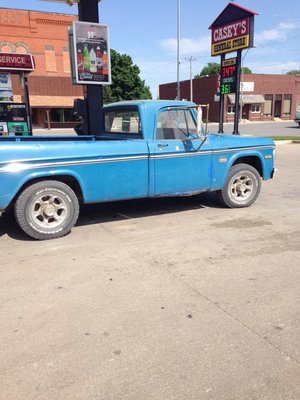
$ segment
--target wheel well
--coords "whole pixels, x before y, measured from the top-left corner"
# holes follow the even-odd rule
[[[241,157],[236,160],[233,165],[241,164],[242,163],[250,165],[256,169],[262,178],[263,176],[263,172],[262,163],[259,157],[255,156],[244,156],[246,157]]]
[[[77,197],[79,202],[82,203],[83,201],[83,196],[80,184],[79,183],[74,177],[67,175],[55,175],[51,176],[41,177],[33,179],[32,179],[25,183],[18,191],[10,205],[14,204],[14,203],[16,199],[20,194],[22,192],[28,187],[35,183],[49,180],[58,181],[64,183],[70,187],[73,190]]]

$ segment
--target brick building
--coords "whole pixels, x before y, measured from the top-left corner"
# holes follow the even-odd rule
[[[72,85],[71,78],[68,36],[68,28],[77,17],[73,15],[24,10],[19,10],[4,8],[0,8],[0,52],[30,53],[34,56],[36,68],[34,72],[29,75],[28,82],[33,125],[45,127],[50,123],[52,127],[70,126],[74,125],[72,111],[74,98],[83,97],[83,87],[78,85]],[[21,102],[23,91],[20,84],[20,80],[18,74],[12,74],[12,82],[14,97],[14,102]]]
[[[253,121],[273,120],[277,118],[284,120],[294,119],[296,111],[300,111],[300,76],[267,74],[242,74],[241,79],[241,85],[242,89],[240,114],[242,118]],[[210,103],[210,121],[217,122],[219,118],[219,103],[217,94],[218,80],[218,76],[208,76],[197,79],[193,79],[193,99],[195,103],[200,104]],[[233,121],[235,108],[235,94],[225,95],[224,102],[224,121],[229,122]],[[160,99],[174,99],[176,95],[177,82],[159,85],[159,93]],[[180,82],[181,99],[190,99],[190,80]]]

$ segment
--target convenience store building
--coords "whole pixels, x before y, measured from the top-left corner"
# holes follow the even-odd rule
[[[296,111],[300,111],[300,75],[260,74],[241,74],[241,81],[240,114],[242,119],[253,121],[288,120],[294,119]],[[218,122],[219,116],[219,98],[218,93],[219,81],[218,76],[207,76],[197,79],[193,79],[193,101],[198,104],[210,104],[210,121],[214,122]],[[235,103],[235,94],[229,94],[224,96],[224,122],[232,122],[234,119]],[[159,86],[159,99],[172,99],[176,98],[177,82],[163,84]],[[190,99],[190,80],[180,82],[181,99]]]

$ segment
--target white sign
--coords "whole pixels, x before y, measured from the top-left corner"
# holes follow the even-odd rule
[[[241,82],[240,85],[240,91],[243,92],[254,92],[254,82]]]
[[[13,102],[13,92],[12,88],[11,77],[9,73],[0,73],[0,102]]]

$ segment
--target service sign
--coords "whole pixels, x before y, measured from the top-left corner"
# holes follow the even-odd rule
[[[215,27],[212,30],[212,36],[211,55],[214,56],[239,50],[253,46],[253,18],[249,17],[230,23],[226,25]]]
[[[221,70],[221,80],[220,91],[222,95],[227,94],[234,93],[236,92],[237,68],[237,59],[235,58],[229,58],[231,59],[226,59],[222,61]]]
[[[110,56],[109,37],[108,26],[95,23],[76,21],[73,24],[73,66],[75,74],[75,82],[78,84],[111,84],[111,69]]]
[[[30,54],[8,53],[4,53],[0,52],[0,70],[4,70],[25,71],[33,71],[35,68],[33,56]]]

